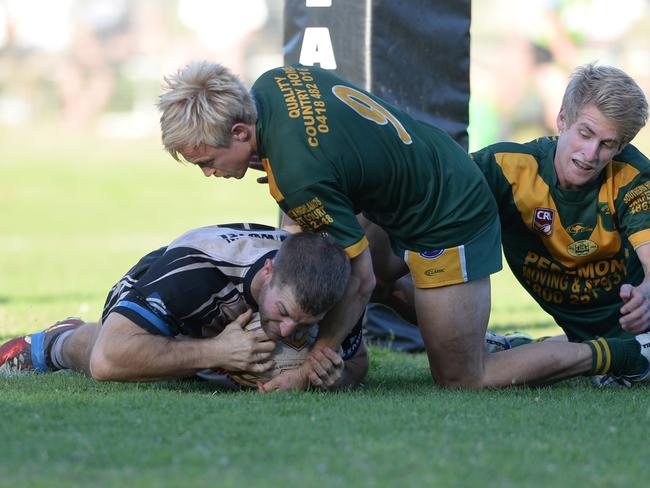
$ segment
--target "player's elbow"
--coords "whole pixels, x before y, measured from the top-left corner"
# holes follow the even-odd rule
[[[89,367],[91,377],[98,381],[122,381],[128,379],[122,374],[120,374],[122,361],[116,351],[110,351],[100,343],[93,347],[90,358]]]
[[[89,367],[90,373],[92,378],[98,381],[111,381],[115,379],[113,373],[113,368],[111,367],[111,363],[103,349],[95,347],[91,353]]]
[[[101,327],[98,336],[93,345],[90,356],[89,365],[90,376],[97,381],[131,381],[139,379],[134,377],[129,366],[133,361],[133,352],[137,350],[138,344],[136,334],[140,332],[137,326],[118,314],[111,313]]]
[[[376,280],[375,275],[371,273],[369,276],[365,277],[360,283],[359,288],[359,292],[358,292],[360,296],[364,297],[366,302],[369,300],[375,288],[376,284]]]
[[[353,274],[350,278],[348,288],[352,294],[356,295],[364,303],[368,303],[376,285],[376,281],[374,273],[369,273]]]
[[[350,277],[350,283],[348,289],[353,290],[357,297],[359,297],[364,303],[368,302],[373,292],[376,285],[376,280],[369,251],[367,249],[361,254],[352,260],[352,273]]]
[[[366,346],[362,343],[355,354],[344,362],[344,372],[342,378],[330,389],[337,390],[355,388],[359,387],[366,376],[369,368],[369,358]]]
[[[367,374],[369,369],[369,358],[368,351],[364,343],[362,344],[356,354],[346,362],[345,366],[348,370],[348,373],[350,377],[350,387],[355,388],[361,385]]]

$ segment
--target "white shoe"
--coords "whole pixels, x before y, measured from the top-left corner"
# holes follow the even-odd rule
[[[636,335],[635,338],[639,343],[641,347],[640,351],[643,356],[650,362],[650,332],[646,332],[641,334]]]
[[[507,350],[511,348],[510,342],[508,340],[505,336],[486,331],[485,338],[485,348],[488,353],[493,353],[502,351]]]
[[[629,388],[633,385],[630,381],[622,377],[612,376],[614,375],[596,375],[591,377],[591,383],[593,387],[598,388]]]
[[[490,353],[499,352],[523,345],[531,343],[536,341],[530,335],[524,332],[513,332],[503,335],[493,333],[489,331],[486,331],[485,340],[485,347],[487,352]]]

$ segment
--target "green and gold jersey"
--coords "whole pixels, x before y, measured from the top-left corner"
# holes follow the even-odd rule
[[[592,337],[623,334],[618,324],[622,302],[619,296],[620,285],[627,283],[637,286],[643,279],[643,270],[634,249],[650,241],[650,161],[630,144],[610,162],[597,182],[589,189],[565,190],[558,187],[553,161],[557,138],[542,138],[525,144],[503,143],[492,145],[472,155],[484,174],[499,206],[504,253],[512,271],[525,288],[565,331],[571,340],[580,340]]]
[[[404,112],[341,79],[331,72],[319,68],[296,65],[272,70],[262,75],[251,89],[258,107],[257,136],[258,152],[268,174],[271,193],[282,209],[303,228],[325,232],[343,246],[352,258],[366,249],[367,241],[355,215],[361,212],[388,232],[395,248],[419,251],[449,247],[464,243],[495,221],[497,209],[481,174],[460,146],[441,130],[413,119]]]

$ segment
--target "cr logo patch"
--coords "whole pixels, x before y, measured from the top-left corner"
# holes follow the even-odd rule
[[[554,216],[555,212],[554,210],[547,208],[536,208],[534,212],[534,216],[532,226],[533,230],[545,236],[551,236],[553,229]]]

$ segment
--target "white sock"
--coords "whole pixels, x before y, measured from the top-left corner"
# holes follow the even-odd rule
[[[55,338],[50,351],[50,357],[51,361],[56,369],[68,369],[68,366],[63,359],[62,347],[65,340],[68,336],[77,329],[71,329],[64,332]]]

